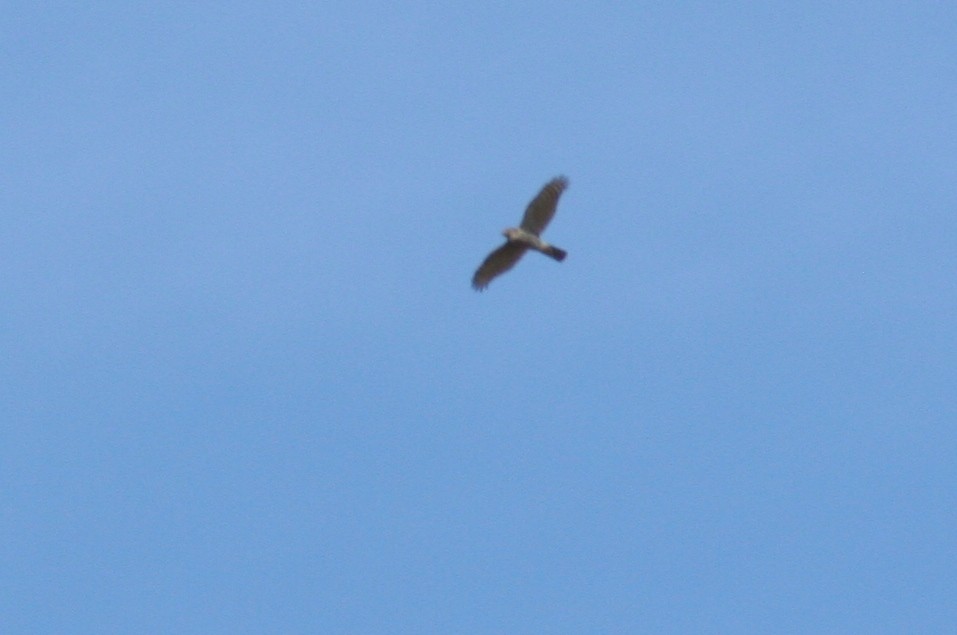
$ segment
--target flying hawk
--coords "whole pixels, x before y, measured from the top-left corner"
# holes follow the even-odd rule
[[[538,251],[560,262],[567,256],[565,251],[542,240],[539,235],[546,227],[555,214],[559,198],[568,185],[568,179],[562,176],[549,181],[529,204],[519,227],[506,228],[502,233],[507,239],[505,243],[488,255],[473,276],[472,285],[476,290],[484,290],[494,278],[512,268],[530,248]]]

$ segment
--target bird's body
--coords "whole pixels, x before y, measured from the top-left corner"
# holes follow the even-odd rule
[[[509,242],[522,244],[529,248],[540,252],[560,262],[564,259],[567,254],[565,251],[551,245],[536,235],[519,228],[508,228],[502,232]]]
[[[502,232],[506,239],[506,243],[490,253],[473,276],[472,285],[476,290],[484,290],[493,278],[511,269],[529,249],[538,251],[560,262],[566,257],[567,252],[544,241],[539,235],[546,227],[555,213],[559,198],[568,184],[566,177],[557,177],[545,185],[536,197],[528,205],[520,227],[508,228]]]

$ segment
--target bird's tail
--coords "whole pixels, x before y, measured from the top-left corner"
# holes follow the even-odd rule
[[[567,252],[559,248],[552,246],[548,246],[544,253],[559,262],[563,261],[567,255]]]

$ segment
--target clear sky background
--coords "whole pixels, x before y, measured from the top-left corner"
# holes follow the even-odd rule
[[[947,2],[595,3],[357,2],[13,2],[5,4],[0,29],[0,633],[944,633],[957,622],[957,7]],[[561,173],[572,182],[545,237],[570,252],[562,265],[533,253],[481,295],[468,286],[475,268],[546,180]]]

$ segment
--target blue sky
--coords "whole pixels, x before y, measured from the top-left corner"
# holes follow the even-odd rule
[[[12,2],[0,20],[0,296],[0,580],[0,632],[11,633],[946,633],[957,620],[957,343],[957,7],[942,2],[672,3],[98,3]],[[562,265],[533,254],[480,295],[468,286],[474,269],[545,181],[561,173],[572,182],[545,237],[570,252]]]

